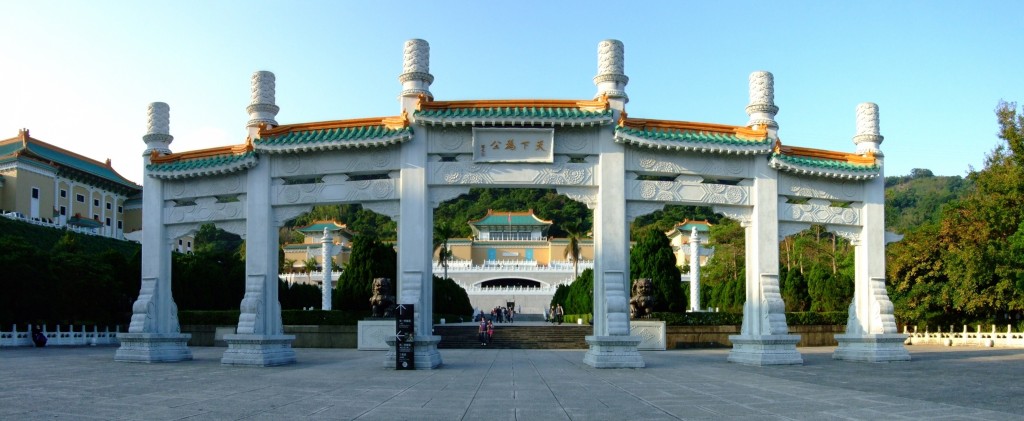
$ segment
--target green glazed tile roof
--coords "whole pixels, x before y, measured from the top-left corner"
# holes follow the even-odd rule
[[[14,138],[4,142],[0,147],[0,157],[7,157],[14,158],[14,154],[21,152],[38,160],[55,164],[59,172],[71,177],[78,175],[103,183],[111,183],[120,189],[129,191],[140,190],[140,186],[122,176],[110,167],[98,162],[27,136],[22,140],[20,134],[18,138]]]
[[[625,126],[618,126],[615,132],[616,141],[622,143],[629,143],[653,147],[666,146],[676,149],[689,150],[699,150],[713,152],[736,152],[741,151],[745,153],[766,153],[770,151],[773,140],[766,137],[762,139],[748,139],[731,134],[660,128],[644,129]]]
[[[612,110],[592,111],[571,107],[467,107],[465,108],[452,108],[420,110],[415,113],[416,121],[436,124],[461,125],[478,123],[485,124],[518,123],[523,122],[580,125],[610,124],[612,120]]]
[[[879,164],[861,164],[845,161],[788,155],[781,153],[773,153],[771,157],[771,166],[777,169],[791,172],[837,178],[866,179],[877,177],[880,169]]]
[[[301,232],[308,233],[322,233],[325,227],[330,231],[336,231],[341,230],[346,228],[346,226],[332,221],[328,221],[326,222],[318,222],[305,227],[297,228],[296,230]]]
[[[184,159],[163,163],[155,163],[147,165],[147,169],[151,175],[161,178],[177,178],[230,173],[249,168],[255,165],[257,161],[257,156],[255,152],[249,151],[241,154],[227,154],[191,159]]]
[[[511,225],[524,226],[550,226],[551,222],[541,220],[531,213],[513,212],[493,212],[478,220],[468,222],[475,226],[506,226]]]
[[[273,153],[288,152],[295,152],[311,150],[328,150],[355,147],[380,146],[403,142],[412,138],[412,129],[408,127],[397,129],[391,129],[381,125],[368,125],[366,126],[331,128],[305,130],[295,130],[277,135],[273,134],[254,140],[253,144],[258,151],[264,151]]]

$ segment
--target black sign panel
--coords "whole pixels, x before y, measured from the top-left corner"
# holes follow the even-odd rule
[[[396,321],[396,370],[415,370],[414,355],[414,305],[410,304],[398,304],[395,311]]]

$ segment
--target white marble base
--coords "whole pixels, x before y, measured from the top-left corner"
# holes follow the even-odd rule
[[[394,319],[388,320],[362,320],[358,321],[357,350],[390,350],[388,343],[384,340],[389,336],[394,337],[396,330],[396,323]]]
[[[187,343],[192,334],[164,334],[142,333],[120,333],[117,335],[120,345],[115,354],[115,361],[122,362],[140,362],[144,363],[188,361],[193,359],[191,352],[187,347]]]
[[[638,345],[642,342],[642,338],[635,336],[586,336],[585,338],[590,347],[584,358],[584,363],[595,368],[643,368],[645,364],[638,350]]]
[[[441,340],[441,336],[433,335],[428,336],[414,336],[414,362],[416,370],[424,370],[439,368],[443,363],[441,356],[437,349],[437,345]],[[396,368],[396,364],[395,337],[392,335],[386,338],[386,342],[389,347],[382,365],[386,368]]]
[[[800,338],[800,335],[762,335],[756,336],[730,335],[729,340],[734,344],[727,361],[740,364],[757,366],[778,365],[796,365],[803,364],[802,356],[796,349],[796,345]]]
[[[646,351],[653,350],[666,350],[667,346],[666,322],[662,321],[634,320],[630,322],[630,335],[641,338],[641,342],[637,347],[638,350]]]
[[[904,344],[907,338],[906,334],[884,334],[858,335],[838,334],[834,336],[839,344],[833,355],[833,359],[864,362],[887,362],[910,361],[911,357]]]
[[[233,334],[223,336],[229,347],[223,355],[221,363],[225,365],[248,366],[276,366],[296,363],[296,357],[291,345],[296,336],[292,335],[265,335],[243,334]]]

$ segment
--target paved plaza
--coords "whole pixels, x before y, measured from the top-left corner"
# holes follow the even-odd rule
[[[191,347],[195,361],[158,364],[116,363],[112,347],[0,349],[0,419],[25,420],[48,419],[214,420],[229,419],[272,420],[312,419],[337,420],[636,420],[717,419],[943,419],[1020,420],[1024,414],[1024,350],[912,346],[912,362],[879,364],[832,361],[832,347],[799,348],[806,362],[803,366],[749,367],[728,363],[726,349],[643,352],[646,369],[594,369],[582,363],[584,350],[498,350],[488,349],[442,350],[445,365],[439,370],[397,371],[382,368],[383,352],[342,349],[297,349],[298,364],[267,368],[226,367],[218,363],[225,348]]]

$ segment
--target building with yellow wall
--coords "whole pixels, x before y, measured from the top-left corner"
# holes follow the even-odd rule
[[[0,209],[11,218],[24,219],[57,227],[69,227],[113,238],[124,239],[124,234],[141,229],[141,186],[123,177],[112,168],[110,160],[100,162],[31,137],[28,129],[21,129],[16,137],[0,141]]]

